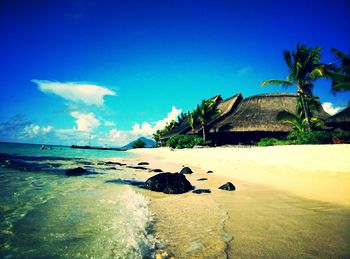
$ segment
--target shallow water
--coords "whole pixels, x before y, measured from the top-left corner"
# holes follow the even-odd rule
[[[14,153],[12,149],[7,152],[18,156],[1,154],[0,181],[0,258],[79,258],[83,257],[92,258],[145,258],[153,256],[155,243],[152,233],[153,216],[149,209],[149,199],[137,192],[131,186],[109,182],[118,179],[130,179],[134,171],[129,170],[111,169],[105,166],[96,164],[96,156],[90,154],[90,158],[79,159],[78,155],[73,158],[68,158],[70,151],[59,150],[62,158],[52,153],[44,154],[43,158],[33,155],[29,156],[31,147],[25,147],[23,151],[16,145]],[[81,166],[97,173],[92,175],[77,177],[65,177],[64,169]],[[0,151],[5,151],[3,146]]]

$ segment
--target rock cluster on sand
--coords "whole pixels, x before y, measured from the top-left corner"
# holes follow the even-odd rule
[[[180,174],[192,174],[193,172],[189,167],[185,167],[181,169],[183,170],[180,171]]]
[[[219,187],[219,189],[225,190],[228,191],[232,191],[236,189],[234,185],[230,182],[227,182],[227,183]]]
[[[90,172],[83,168],[79,167],[72,169],[68,169],[65,173],[66,176],[79,176],[86,175],[90,174]]]
[[[161,192],[169,194],[179,194],[187,192],[194,189],[193,188],[193,187],[183,174],[175,173],[161,173],[151,177],[145,182],[144,187],[145,188],[154,191]]]

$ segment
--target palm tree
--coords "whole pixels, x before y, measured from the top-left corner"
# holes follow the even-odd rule
[[[181,113],[177,118],[178,124],[180,124],[187,118],[188,114],[189,113]]]
[[[319,119],[315,117],[311,117],[310,120],[310,124],[308,124],[308,123],[303,113],[304,113],[302,106],[301,98],[299,98],[296,105],[296,112],[295,114],[285,110],[278,113],[276,118],[278,121],[282,121],[288,124],[292,125],[294,131],[300,132],[304,132],[307,131],[310,125],[312,129],[318,129],[322,127],[323,126],[323,122]],[[317,111],[319,111],[321,106],[320,104],[315,97],[311,97],[308,101],[308,106],[311,112],[311,116],[312,116],[312,112]]]
[[[202,128],[203,138],[204,143],[206,140],[206,126],[209,120],[216,114],[220,113],[220,110],[218,109],[214,100],[203,100],[200,106],[198,105],[190,115],[189,119],[190,127],[191,125],[193,132],[194,130],[194,126],[199,124]]]
[[[336,57],[338,62],[341,64],[337,66],[333,65],[326,67],[325,72],[327,76],[331,79],[332,79],[331,91],[334,95],[338,92],[350,91],[350,55],[346,55],[346,54],[332,47],[331,51]]]
[[[308,106],[306,100],[308,96],[312,95],[313,81],[320,77],[325,76],[322,69],[324,65],[320,64],[321,53],[320,55],[321,47],[310,48],[303,45],[297,44],[297,50],[292,52],[287,50],[283,51],[283,57],[289,69],[289,73],[286,80],[279,80],[273,79],[262,82],[262,86],[265,86],[269,84],[275,84],[285,86],[283,87],[297,86],[299,95],[302,103],[303,113],[305,117],[308,128],[310,128],[310,119]]]

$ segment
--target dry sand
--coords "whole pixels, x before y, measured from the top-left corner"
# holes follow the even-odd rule
[[[208,188],[212,190],[212,194],[199,194],[188,193],[181,195],[166,195],[143,190],[144,193],[152,198],[152,208],[157,216],[157,226],[160,230],[159,236],[167,241],[169,250],[178,258],[221,258],[227,256],[235,258],[253,258],[257,257],[276,258],[346,258],[350,257],[350,184],[350,145],[317,145],[313,146],[289,146],[241,148],[227,147],[170,151],[166,148],[131,150],[137,157],[132,161],[149,161],[151,168],[160,168],[166,171],[179,171],[183,165],[192,167],[194,174],[186,176],[196,188]],[[218,190],[218,186],[228,181],[233,182],[238,190],[232,192]],[[196,181],[201,177],[209,178],[205,181]],[[207,170],[213,170],[214,174],[207,174]]]
[[[274,188],[294,194],[305,198],[334,203],[346,206],[350,206],[350,145],[308,145],[296,146],[282,146],[241,148],[229,147],[176,150],[172,151],[168,148],[146,149],[133,150],[132,152],[152,161],[155,163],[175,163],[183,165],[196,166],[208,170],[213,170],[215,174],[221,176],[229,178],[233,181],[238,180],[265,185]]]

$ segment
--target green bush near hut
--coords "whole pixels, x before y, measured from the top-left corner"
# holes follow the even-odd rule
[[[260,140],[257,144],[260,146],[289,145],[314,144],[328,144],[350,142],[350,131],[337,131],[333,132],[321,131],[311,131],[303,132],[293,131],[288,134],[287,139],[282,140],[274,138],[264,138]]]
[[[176,135],[171,137],[167,140],[166,145],[172,148],[182,149],[185,148],[192,148],[197,145],[205,145],[207,146],[211,144],[211,142],[209,141],[204,142],[202,138],[196,135]]]

